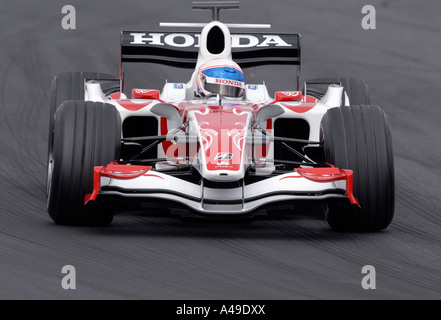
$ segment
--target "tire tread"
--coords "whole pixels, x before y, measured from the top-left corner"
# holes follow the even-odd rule
[[[53,150],[54,166],[50,196],[48,200],[48,212],[54,221],[59,224],[74,224],[101,225],[110,223],[114,214],[106,211],[98,202],[84,207],[84,196],[93,191],[93,170],[95,166],[106,165],[113,161],[118,159],[120,151],[120,138],[121,122],[119,114],[113,105],[96,102],[72,101],[66,101],[57,109],[54,119],[54,146]]]
[[[353,206],[330,203],[327,218],[328,222],[334,229],[342,231],[373,231],[385,229],[393,219],[394,203],[394,181],[392,144],[389,126],[385,113],[379,106],[359,105],[360,106],[343,107],[330,109],[322,119],[322,132],[325,142],[325,160],[342,169],[352,169],[354,173],[354,195],[359,199],[362,209]]]

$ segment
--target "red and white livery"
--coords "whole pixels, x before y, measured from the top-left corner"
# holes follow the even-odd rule
[[[111,105],[117,111],[121,142],[116,159],[110,158],[107,163],[95,163],[89,170],[89,184],[82,192],[82,204],[85,208],[101,205],[109,201],[129,200],[151,205],[164,204],[171,208],[180,208],[179,213],[213,216],[252,215],[265,209],[274,209],[279,205],[303,203],[320,204],[330,216],[329,223],[337,229],[356,230],[381,229],[388,225],[391,219],[385,218],[382,223],[361,222],[348,226],[337,217],[340,209],[342,218],[382,209],[383,204],[364,197],[361,185],[364,180],[356,180],[363,170],[339,159],[338,153],[342,150],[338,145],[337,130],[331,144],[329,130],[336,130],[328,122],[337,117],[329,113],[341,112],[343,121],[348,112],[358,112],[356,108],[346,111],[354,102],[347,86],[336,81],[315,84],[308,82],[303,90],[299,91],[298,74],[293,75],[298,85],[291,91],[279,91],[271,94],[264,83],[247,83],[247,68],[264,64],[300,65],[300,36],[296,34],[231,34],[229,26],[216,20],[203,26],[202,33],[133,32],[124,30],[121,37],[121,66],[120,79],[114,81],[119,89],[106,91],[106,79],[84,78],[84,103]],[[165,83],[161,90],[135,88],[130,91],[130,97],[123,89],[123,65],[129,62],[150,62],[194,68],[191,78],[180,83]],[[244,69],[245,83],[229,79],[207,79],[214,84],[231,85],[244,90],[239,97],[229,97],[219,94],[200,96],[196,94],[201,68],[214,59],[234,61]],[[50,164],[48,193],[55,192],[52,179],[58,169],[55,155]],[[48,205],[52,218],[62,217],[61,206],[52,203],[49,195]],[[388,167],[384,174],[390,174],[390,164],[378,162],[375,171],[381,166]],[[357,144],[359,149],[372,144],[365,134],[366,145]],[[69,200],[57,194],[57,202]],[[312,89],[324,84],[323,91]],[[360,126],[351,126],[352,133]],[[57,114],[61,117],[63,112],[57,109]],[[58,133],[55,122],[54,135]],[[348,131],[351,124],[345,124]],[[377,172],[369,172],[376,177]]]

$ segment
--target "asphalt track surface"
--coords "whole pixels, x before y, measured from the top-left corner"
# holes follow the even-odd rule
[[[5,299],[309,299],[441,299],[441,169],[441,36],[441,3],[437,0],[411,1],[370,0],[377,10],[377,30],[366,31],[361,28],[361,8],[364,2],[351,0],[241,1],[241,11],[221,14],[225,22],[271,23],[275,32],[300,32],[303,37],[303,59],[302,80],[318,76],[337,75],[361,77],[368,82],[374,103],[382,106],[388,114],[392,128],[396,168],[396,215],[391,227],[383,232],[358,234],[336,233],[330,229],[319,212],[305,210],[284,218],[258,218],[244,222],[222,222],[190,220],[154,212],[129,211],[118,214],[110,228],[66,227],[56,226],[47,215],[45,200],[46,158],[50,81],[57,72],[74,70],[110,72],[116,75],[119,55],[119,33],[121,29],[158,30],[160,21],[204,22],[209,20],[209,13],[190,11],[190,1],[175,0],[81,1],[16,0],[2,3],[0,38],[0,298]],[[165,81],[187,81],[191,71],[150,66],[131,76],[130,83],[139,86],[160,88]],[[293,88],[275,69],[265,71],[262,79],[254,72],[246,71],[247,82],[265,80],[272,90]],[[76,5],[77,13],[77,30],[64,31],[61,27],[61,7],[66,4]],[[61,288],[61,267],[74,264],[77,271],[77,290],[66,291]],[[373,265],[377,272],[377,289],[366,291],[361,286],[363,265]]]

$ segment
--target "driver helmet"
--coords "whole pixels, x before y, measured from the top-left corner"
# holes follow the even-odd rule
[[[201,97],[207,97],[219,94],[223,96],[235,98],[242,97],[245,86],[243,73],[238,64],[231,60],[222,58],[216,58],[218,59],[213,59],[201,65],[197,71],[195,95]]]

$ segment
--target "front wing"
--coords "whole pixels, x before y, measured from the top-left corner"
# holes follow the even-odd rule
[[[187,181],[168,174],[152,170],[150,166],[133,166],[111,164],[105,167],[94,167],[94,191],[85,197],[85,204],[105,195],[131,198],[135,201],[145,199],[151,199],[173,201],[184,205],[197,212],[207,214],[245,214],[257,209],[262,206],[275,202],[305,200],[310,201],[323,200],[331,198],[347,199],[353,204],[360,205],[353,194],[353,175],[351,170],[339,169],[335,167],[315,168],[299,168],[292,172],[271,177],[262,180],[248,185],[243,184],[235,188],[220,188],[206,187],[202,183],[198,184]]]

